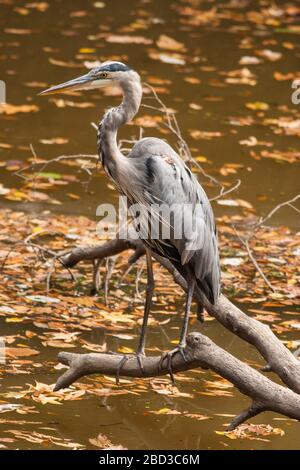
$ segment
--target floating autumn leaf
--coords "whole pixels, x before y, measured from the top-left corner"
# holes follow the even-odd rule
[[[222,258],[221,260],[221,264],[225,266],[237,266],[241,265],[244,261],[244,259],[242,258],[237,257],[235,258]]]
[[[281,322],[280,325],[290,328],[293,328],[297,330],[300,330],[300,322],[296,320],[289,320],[287,321]]]
[[[97,434],[99,435],[95,438],[91,438],[90,437],[89,442],[96,447],[103,449],[110,450],[127,450],[126,448],[121,445],[113,445],[109,438],[103,434]]]
[[[41,1],[37,1],[39,2],[30,2],[26,4],[26,8],[30,9],[34,9],[40,12],[45,12],[49,7],[49,3]]]
[[[118,349],[118,352],[125,354],[131,354],[135,351],[132,348],[124,346],[120,346]]]
[[[181,412],[178,411],[174,409],[172,409],[165,407],[166,408],[162,408],[156,411],[153,410],[148,412],[148,413],[160,415],[181,415]]]
[[[35,175],[40,178],[44,178],[50,180],[59,180],[63,177],[62,176],[60,173],[48,172],[39,172]]]
[[[81,339],[80,342],[80,343],[84,349],[88,349],[87,350],[100,353],[107,352],[107,347],[106,343],[102,344],[99,345],[99,344],[92,343]],[[130,349],[129,347],[128,349]]]
[[[7,430],[3,432],[12,434],[15,438],[19,440],[19,439],[24,440],[31,443],[43,445],[47,447],[51,444],[61,447],[66,447],[72,449],[84,448],[84,446],[80,444],[72,442],[70,439],[63,437],[56,437],[52,435],[47,435],[43,433],[40,433],[36,431],[18,430]]]
[[[148,45],[153,43],[154,42],[150,39],[142,36],[135,36],[117,35],[111,34],[105,38],[106,42],[110,43],[125,44],[139,44]]]
[[[253,207],[251,203],[242,199],[218,199],[217,202],[218,204],[223,206],[238,207],[242,207],[248,209],[253,209]]]
[[[299,135],[300,137],[300,119],[294,119],[286,118],[282,117],[284,118],[279,118],[276,122],[277,126],[282,129],[283,129],[285,134],[288,135]]]
[[[285,73],[285,74],[278,71],[275,71],[273,75],[274,79],[278,81],[284,81],[298,79],[300,78],[300,73],[298,72],[291,72]]]
[[[79,53],[84,54],[90,54],[95,52],[97,51],[93,48],[89,48],[85,47],[86,48],[81,48],[79,49]]]
[[[265,50],[256,51],[256,53],[257,55],[266,59],[272,62],[279,60],[282,58],[282,54],[281,52],[277,52],[267,49],[263,49]]]
[[[156,42],[156,43],[159,48],[174,51],[182,52],[186,51],[186,48],[183,43],[180,42],[162,33]]]
[[[95,104],[90,102],[75,102],[70,100],[66,100],[61,98],[57,99],[55,98],[51,98],[49,101],[53,103],[59,108],[72,107],[84,109],[88,108],[95,107]]]
[[[21,169],[22,167],[23,169],[25,165],[26,167],[26,163],[24,161],[16,160],[8,160],[5,165],[5,169],[8,171],[12,171],[14,172]]]
[[[204,155],[199,155],[193,158],[198,162],[208,162],[207,156],[206,158]]]
[[[97,1],[93,3],[93,6],[96,8],[105,8],[106,5],[105,2],[99,1]]]
[[[240,169],[244,167],[245,166],[241,164],[229,163],[225,163],[220,169],[219,171],[221,175],[226,176],[233,174],[236,174],[238,171]]]
[[[69,142],[69,140],[65,138],[59,137],[55,137],[57,138],[45,139],[40,139],[41,144],[50,145],[54,144],[59,145],[65,144]]]
[[[196,413],[183,413],[183,416],[189,418],[194,419],[198,421],[201,421],[206,420],[211,418],[209,416]]]
[[[39,111],[39,107],[36,105],[31,105],[27,104],[21,105],[15,105],[6,103],[4,104],[0,104],[0,114],[11,115],[13,115],[19,113],[26,113],[35,112]]]
[[[183,6],[179,5],[181,6],[176,6],[176,8],[183,17],[180,21],[184,24],[187,24],[195,26],[199,26],[207,24],[216,26],[219,22],[219,18],[217,12],[217,7],[212,7],[211,9],[205,10],[201,8],[195,8],[191,6]]]
[[[192,138],[193,138],[196,140],[209,140],[216,137],[220,137],[224,135],[225,134],[219,131],[206,131],[194,130],[190,130],[189,132]]]
[[[166,395],[170,396],[179,397],[193,398],[193,394],[182,392],[174,385],[170,383],[163,379],[153,379],[155,380],[151,380],[151,386],[155,392],[161,395]]]
[[[69,390],[54,392],[53,389],[53,384],[50,385],[39,382],[36,381],[36,386],[30,385],[28,389],[23,391],[23,396],[27,397],[31,397],[33,401],[43,404],[61,405],[64,400],[70,401],[79,400],[86,394],[85,390]]]
[[[77,194],[71,193],[66,193],[67,196],[74,200],[80,200],[81,198],[82,197]]]
[[[255,101],[257,102],[250,102],[245,105],[248,109],[262,111],[268,110],[270,107],[267,103],[263,102]]]
[[[14,309],[11,307],[7,305],[1,305],[0,308],[0,314],[10,314],[15,313],[15,309]]]
[[[29,14],[30,13],[29,9],[22,7],[15,7],[14,10],[15,11],[19,14],[23,16],[25,16]]]
[[[6,323],[21,323],[25,320],[21,317],[6,317],[5,319]]]
[[[33,32],[35,31],[31,29],[19,28],[5,28],[4,31],[5,33],[19,35],[27,35],[35,33]]]
[[[158,123],[161,123],[162,121],[162,117],[160,116],[156,116],[146,115],[137,118],[134,120],[134,124],[144,127],[158,127]]]
[[[6,356],[12,358],[19,357],[32,356],[40,354],[38,353],[40,352],[36,350],[31,348],[21,347],[6,347],[5,350],[5,354]]]
[[[149,57],[154,60],[158,60],[164,63],[174,65],[185,65],[186,61],[183,56],[176,53],[170,54],[172,53],[167,54],[159,53],[155,51],[149,51]]]
[[[252,73],[248,68],[244,67],[245,68],[230,71],[228,72],[220,72],[219,71],[220,75],[226,75],[225,82],[229,84],[235,85],[239,84],[240,85],[246,85],[255,86],[257,82],[255,74]]]
[[[254,56],[244,56],[239,60],[239,64],[244,65],[253,65],[260,64],[262,61],[258,58]]]
[[[250,136],[248,139],[240,140],[239,143],[240,145],[253,146],[266,146],[270,147],[274,145],[273,144],[272,142],[260,141],[254,136]]]
[[[262,441],[269,442],[265,437],[274,436],[282,436],[286,433],[280,428],[273,428],[272,426],[263,424],[253,425],[255,424],[249,424],[245,423],[237,427],[235,430],[228,432],[215,431],[217,435],[221,435],[233,440],[238,439],[245,439]]]
[[[203,109],[202,105],[201,105],[197,103],[189,103],[189,107],[194,110],[198,111],[202,109]]]
[[[7,143],[2,142],[2,144],[0,141],[0,148],[7,149],[12,148],[12,145]],[[4,165],[4,162],[1,162],[0,165],[1,167],[3,163]]]
[[[50,303],[59,303],[60,301],[61,300],[53,297],[52,297],[41,295],[29,295],[25,298],[34,302],[45,303],[45,304]]]
[[[111,336],[121,339],[127,340],[131,340],[134,339],[134,336],[130,334],[118,333],[111,333]]]
[[[70,62],[65,61],[56,59],[49,57],[48,59],[51,64],[56,65],[61,67],[76,68],[82,68],[82,65],[78,63]]]
[[[210,381],[212,380],[205,380],[204,383],[205,387],[208,388],[213,388],[213,389],[217,388],[224,389],[233,388],[233,387],[232,383],[227,380],[223,378],[219,378],[221,379]]]
[[[201,83],[201,80],[195,77],[184,77],[184,81],[188,82],[186,83],[194,84],[196,85]]]
[[[300,152],[296,151],[280,152],[282,151],[276,150],[272,151],[272,152],[266,150],[262,150],[259,155],[264,158],[270,158],[275,160],[279,162],[282,162],[295,163],[300,161]]]
[[[9,193],[10,191],[10,189],[4,187],[2,183],[0,183],[0,195],[5,195]]]
[[[5,404],[0,404],[0,413],[4,413],[6,412],[13,411],[22,406],[21,404],[3,403]]]

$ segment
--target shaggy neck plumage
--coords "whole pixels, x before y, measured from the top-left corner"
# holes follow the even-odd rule
[[[118,185],[118,174],[120,177],[120,164],[122,161],[125,165],[126,158],[119,150],[117,142],[117,132],[120,127],[133,119],[137,112],[140,106],[142,95],[142,88],[139,76],[133,72],[133,76],[120,84],[123,94],[123,101],[118,107],[110,109],[99,124],[98,129],[98,150],[101,161],[104,168],[109,177]]]

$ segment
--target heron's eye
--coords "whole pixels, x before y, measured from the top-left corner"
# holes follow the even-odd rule
[[[99,77],[103,79],[107,78],[108,77],[108,73],[104,72],[100,73]]]

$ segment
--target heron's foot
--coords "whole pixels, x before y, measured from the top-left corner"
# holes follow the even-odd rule
[[[162,371],[165,359],[167,362],[167,367],[172,383],[175,384],[175,380],[172,368],[172,360],[175,355],[179,353],[182,357],[185,362],[188,362],[188,360],[185,353],[185,349],[186,343],[179,343],[177,347],[172,350],[162,354],[162,356],[159,362],[159,366],[158,367],[160,372]]]
[[[144,373],[144,368],[143,359],[145,356],[145,352],[143,351],[137,351],[136,353],[132,354],[128,354],[123,356],[117,367],[116,376],[116,384],[119,385],[121,372],[126,362],[132,358],[136,358],[143,377]]]

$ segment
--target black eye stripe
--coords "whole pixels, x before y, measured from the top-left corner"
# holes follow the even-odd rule
[[[129,71],[130,69],[128,66],[122,63],[115,62],[113,63],[104,65],[98,68],[95,72],[99,73],[104,72],[116,72],[120,71],[122,72]]]

